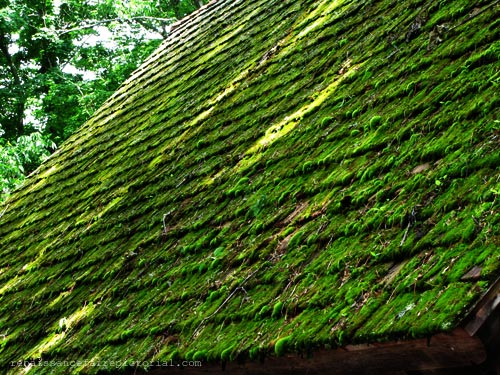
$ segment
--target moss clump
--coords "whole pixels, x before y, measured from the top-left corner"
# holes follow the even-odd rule
[[[185,358],[190,361],[193,360],[193,356],[198,352],[196,349],[192,349],[192,350],[187,351],[185,355]]]
[[[383,119],[382,116],[380,116],[376,115],[378,116],[373,116],[370,120],[370,128],[373,129],[377,128],[378,126],[382,124]]]
[[[160,328],[161,327],[155,326],[150,329],[149,334],[154,336],[154,335],[158,334],[161,330]]]
[[[208,351],[206,350],[199,350],[201,351],[197,351],[193,354],[192,359],[194,361],[202,361],[207,359]]]
[[[292,249],[298,246],[301,242],[303,238],[304,234],[302,231],[299,231],[293,235],[290,239],[288,243],[288,248]]]
[[[273,310],[271,315],[273,318],[277,318],[281,317],[283,310],[284,305],[282,301],[279,301],[274,305]]]
[[[131,337],[133,335],[134,331],[133,329],[127,329],[129,330],[124,330],[124,331],[120,333],[120,339],[124,341]]]
[[[0,331],[8,334],[0,344],[0,364],[37,348],[50,348],[39,356],[60,359],[83,353],[89,358],[114,358],[124,352],[134,361],[150,360],[158,347],[157,357],[239,360],[247,354],[263,358],[273,348],[306,351],[328,346],[431,335],[454,328],[499,275],[498,236],[500,209],[498,173],[499,162],[498,22],[491,10],[468,16],[494,1],[468,2],[452,0],[424,7],[428,20],[421,35],[404,42],[406,31],[424,1],[357,2],[270,0],[241,1],[217,0],[185,22],[80,131],[28,179],[0,210]],[[460,26],[426,51],[425,39],[434,26],[450,22]],[[61,316],[72,323],[64,330],[64,341],[53,340]],[[294,333],[290,341],[273,340]],[[379,15],[391,20],[390,31]],[[244,42],[249,35],[255,43]]]
[[[264,305],[256,315],[255,318],[255,320],[259,320],[263,319],[267,316],[268,316],[271,309],[269,305]]]
[[[221,293],[218,290],[210,292],[209,296],[207,297],[207,301],[210,302],[211,302],[219,298],[220,294]]]
[[[204,273],[207,269],[208,268],[205,262],[203,262],[198,265],[198,273],[202,274],[203,273]]]
[[[249,357],[251,360],[255,360],[259,359],[261,350],[259,347],[255,347],[251,349],[250,349],[249,353]]]
[[[324,127],[330,125],[334,120],[334,118],[329,116],[322,118],[321,122],[321,126]]]
[[[304,174],[310,171],[314,168],[314,163],[311,161],[306,161],[302,166],[302,173],[304,173]]]
[[[287,336],[277,340],[274,347],[274,351],[276,355],[276,356],[280,357],[284,355],[287,351],[289,348],[291,341],[291,336]]]
[[[247,214],[247,218],[249,216],[254,217],[258,217],[261,212],[262,211],[263,211],[268,204],[268,199],[266,195],[262,193],[255,202],[250,208],[250,209]]]
[[[218,258],[222,258],[225,254],[225,248],[223,247],[219,247],[214,250],[214,257]]]
[[[210,262],[209,270],[212,270],[217,269],[222,265],[221,260],[220,258],[215,258],[217,259],[213,259],[211,263]]]
[[[348,40],[346,39],[342,39],[340,40],[339,40],[338,44],[339,48],[341,48],[347,44],[348,42]]]
[[[232,358],[232,353],[234,349],[234,347],[230,347],[225,349],[221,352],[221,361],[223,362],[227,362],[231,360]]]
[[[248,185],[250,181],[249,177],[242,177],[241,180],[240,178],[236,184],[236,186],[243,186]]]

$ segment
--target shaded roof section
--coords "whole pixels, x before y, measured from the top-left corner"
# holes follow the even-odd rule
[[[216,0],[179,23],[170,37],[114,95],[62,148],[34,173],[0,211],[0,363],[35,358],[99,361],[120,360],[190,359],[227,362],[354,344],[424,337],[454,330],[498,276],[500,270],[499,243],[500,144],[499,87],[500,24],[497,1],[462,2],[386,1]],[[93,373],[103,369],[83,365],[78,369]],[[39,367],[38,374],[57,370]]]

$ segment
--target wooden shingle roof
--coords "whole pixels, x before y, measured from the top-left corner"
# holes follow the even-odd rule
[[[407,1],[217,0],[179,22],[163,44],[84,125],[0,208],[0,364],[11,374],[24,373],[24,366],[11,366],[11,362],[36,359],[84,361],[70,368],[33,366],[28,373],[41,374],[116,371],[109,361],[125,361],[126,368],[135,368],[137,361],[193,360],[230,366],[267,359],[272,362],[287,354],[310,355],[332,349],[458,335],[485,303],[484,297],[500,273],[499,229],[500,159],[500,23],[498,1]],[[108,366],[90,366],[99,360]]]

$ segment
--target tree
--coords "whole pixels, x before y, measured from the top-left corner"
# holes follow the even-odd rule
[[[42,159],[89,118],[92,114],[157,46],[168,34],[170,24],[203,5],[207,0],[98,0],[0,0],[0,191],[8,191],[22,180],[22,176],[34,170]],[[33,151],[28,159],[22,156],[26,148]],[[37,157],[32,153],[36,150],[40,151]],[[18,176],[13,179],[5,176]]]

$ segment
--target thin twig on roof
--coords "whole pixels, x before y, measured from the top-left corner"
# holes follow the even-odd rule
[[[9,203],[5,208],[0,215],[0,218],[4,215],[7,210],[9,206]]]
[[[247,293],[246,291],[243,287],[244,284],[260,270],[258,269],[257,269],[249,275],[242,281],[240,285],[235,288],[229,295],[213,313],[206,317],[202,319],[202,320],[198,326],[194,331],[191,337],[192,340],[199,332],[204,324],[205,323],[219,312],[231,299],[238,291],[243,291],[246,295]]]

